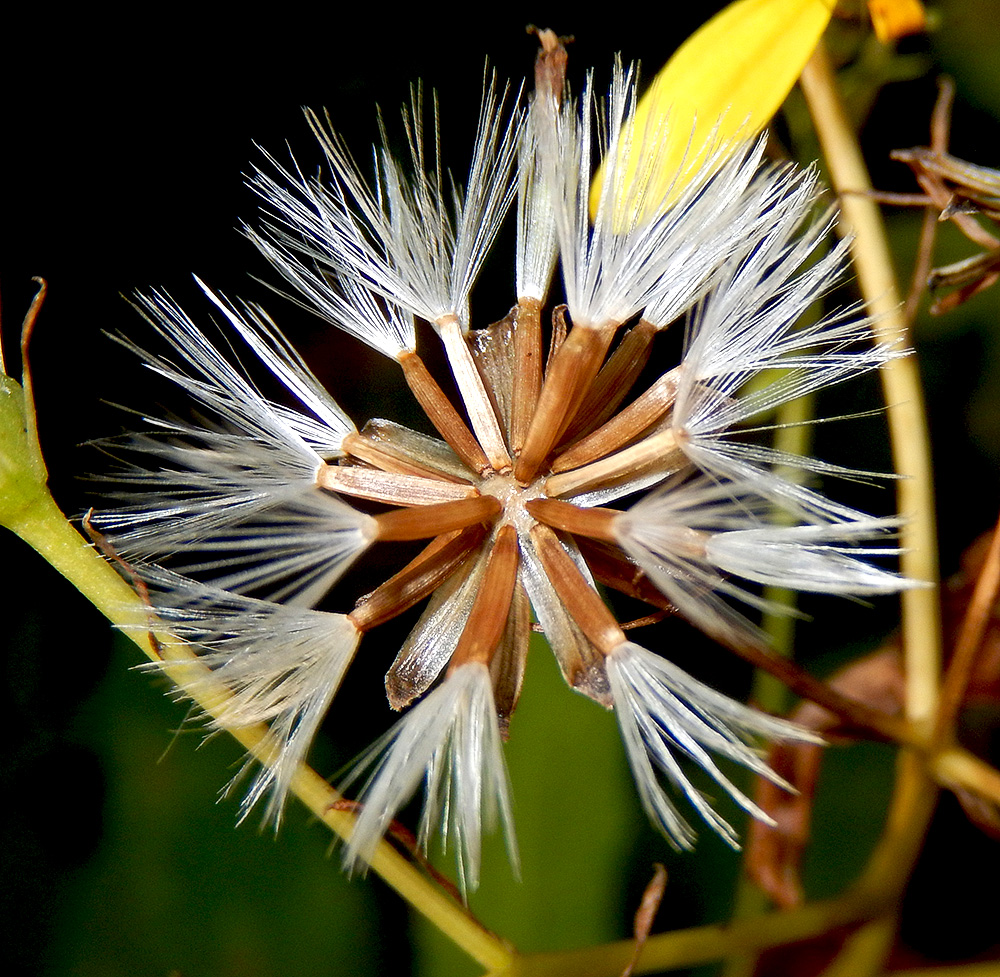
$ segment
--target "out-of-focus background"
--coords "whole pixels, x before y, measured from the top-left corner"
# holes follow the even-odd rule
[[[3,333],[10,366],[36,274],[50,283],[32,351],[41,431],[57,500],[73,515],[98,501],[99,484],[82,480],[108,464],[88,440],[121,432],[129,420],[114,404],[152,410],[160,393],[103,330],[149,342],[145,325],[122,296],[153,286],[166,288],[197,318],[208,311],[191,273],[230,295],[262,301],[353,418],[414,416],[394,369],[266,288],[276,277],[235,226],[255,218],[256,202],[242,175],[267,152],[313,171],[321,160],[299,107],[323,108],[361,160],[376,135],[376,103],[393,129],[412,80],[439,92],[444,159],[460,177],[466,169],[486,61],[504,79],[530,78],[536,43],[523,29],[529,21],[571,35],[570,78],[577,91],[591,65],[603,82],[617,51],[651,77],[682,39],[723,4],[710,2],[588,13],[539,5],[449,13],[296,4],[266,10],[79,7],[7,16],[2,38],[0,243]],[[167,700],[163,679],[134,671],[141,655],[31,551],[7,534],[0,537],[3,734],[0,914],[12,972],[32,975],[234,977],[474,973],[476,969],[434,935],[378,880],[345,879],[327,833],[293,802],[277,837],[253,816],[237,828],[238,801],[216,795],[240,767],[239,749],[223,735],[206,742],[182,705]],[[667,863],[669,881],[657,927],[673,928],[727,917],[739,858],[705,830],[697,854],[678,856],[648,827],[635,799],[613,718],[562,687],[553,661],[541,643],[534,650],[508,750],[523,868],[515,882],[498,843],[491,846],[473,909],[487,924],[525,950],[564,948],[624,937],[654,861]],[[929,396],[938,482],[943,568],[953,574],[965,547],[995,520],[1000,466],[1000,287],[943,318],[920,317],[916,338]],[[937,72],[951,73],[958,86],[952,145],[956,156],[1000,167],[1000,51],[995,0],[942,0],[931,7],[936,30],[903,43],[914,78],[885,87],[872,107],[862,136],[876,185],[897,192],[916,189],[906,168],[887,159],[889,149],[925,144]],[[986,907],[967,881],[1000,871],[998,845],[967,824],[951,798],[945,798],[908,897],[899,962],[968,959],[1000,950],[995,904]],[[855,875],[880,828],[892,771],[892,751],[876,744],[830,749],[817,802],[817,836],[805,872],[810,896],[834,895]],[[366,642],[312,754],[315,768],[330,777],[393,722],[380,683],[401,638],[380,634]],[[819,675],[878,645],[894,627],[894,602],[865,607],[830,600],[805,603],[815,621],[799,626],[798,654]],[[642,640],[736,695],[749,688],[746,669],[675,620]],[[889,464],[881,418],[823,427],[819,449],[843,463],[883,469]],[[502,237],[474,295],[473,315],[481,325],[502,317],[513,302],[512,233]],[[920,213],[893,209],[888,218],[904,283],[911,266]],[[848,414],[878,403],[875,387],[840,394],[821,409]],[[892,511],[891,489],[838,488],[874,511]],[[971,255],[973,246],[945,227],[941,260]],[[997,717],[987,708],[977,726],[987,745]]]

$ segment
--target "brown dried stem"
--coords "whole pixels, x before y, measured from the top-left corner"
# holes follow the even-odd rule
[[[354,609],[348,616],[361,632],[369,631],[402,613],[430,594],[461,566],[475,548],[479,546],[486,534],[484,527],[477,525],[440,536],[427,545],[415,558],[396,574],[373,591],[358,600]]]
[[[514,468],[516,478],[525,485],[534,478],[559,437],[565,425],[574,415],[585,392],[597,373],[613,336],[613,329],[598,329],[577,325],[570,332],[551,360],[524,446]]]
[[[375,539],[381,542],[415,540],[431,537],[495,519],[502,510],[502,505],[495,497],[486,496],[466,500],[395,510],[375,516],[376,534]]]
[[[411,391],[431,422],[444,439],[467,465],[474,471],[482,473],[490,467],[489,461],[475,437],[416,352],[408,349],[398,353],[397,360],[403,370],[404,377]]]
[[[954,737],[954,723],[965,696],[972,673],[1000,592],[1000,520],[993,533],[988,552],[960,628],[954,651],[942,684],[940,701],[933,737],[936,743],[946,743]]]
[[[514,323],[514,365],[511,449],[516,455],[521,451],[536,408],[542,384],[542,349],[541,304],[537,299],[521,297],[516,308]]]
[[[504,525],[498,532],[490,554],[482,582],[451,660],[449,672],[465,664],[475,662],[488,665],[503,635],[514,594],[519,560],[517,533],[512,525]]]

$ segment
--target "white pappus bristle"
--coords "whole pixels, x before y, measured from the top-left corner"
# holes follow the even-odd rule
[[[376,748],[380,755],[371,777],[359,796],[362,807],[344,854],[345,865],[352,870],[370,860],[375,847],[397,813],[424,780],[426,793],[419,839],[424,846],[440,825],[445,846],[453,843],[463,892],[473,889],[478,885],[482,829],[491,829],[499,818],[516,871],[517,855],[507,774],[489,671],[485,665],[472,663],[457,668],[433,691],[411,709]],[[350,783],[362,773],[364,766],[353,774]]]
[[[246,598],[152,567],[142,568],[156,612],[172,633],[189,644],[211,675],[189,681],[182,691],[195,697],[204,692],[215,694],[220,682],[230,694],[216,709],[211,725],[228,730],[267,723],[275,748],[274,757],[259,768],[241,805],[244,817],[259,803],[265,802],[264,821],[278,825],[292,778],[306,755],[322,720],[358,647],[361,635],[348,617]]]
[[[696,763],[750,815],[770,823],[768,816],[718,768],[708,751],[721,755],[776,783],[784,785],[753,746],[756,737],[821,743],[815,735],[792,723],[769,717],[707,687],[662,657],[628,641],[607,657],[607,670],[616,712],[628,758],[646,812],[678,847],[690,848],[695,835],[659,783],[655,767],[662,771],[715,831],[734,848],[739,847],[736,833],[688,778],[676,754],[681,754]]]

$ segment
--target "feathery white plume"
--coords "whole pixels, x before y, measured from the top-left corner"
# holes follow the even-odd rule
[[[597,328],[619,324],[648,307],[647,319],[659,326],[666,325],[694,303],[710,285],[719,268],[746,239],[756,233],[775,193],[773,184],[758,182],[752,194],[746,193],[759,166],[765,142],[719,147],[692,174],[682,170],[666,180],[656,171],[657,159],[645,151],[660,135],[655,131],[632,136],[621,125],[635,111],[635,72],[616,63],[606,116],[600,130],[604,144],[597,210],[590,228],[592,125],[597,112],[592,78],[588,79],[578,116],[574,105],[568,102],[555,120],[551,135],[541,137],[542,148],[547,147],[548,177],[554,187],[556,221],[567,301],[573,321]],[[669,198],[682,176],[686,184],[674,201]],[[663,200],[649,199],[653,187]]]
[[[784,221],[799,197],[815,194],[815,178],[790,168],[773,168],[762,176],[759,171],[767,141],[763,137],[755,142],[750,141],[731,146],[721,146],[703,162],[699,173],[671,206],[665,216],[671,227],[669,274],[662,275],[643,313],[643,318],[662,328],[670,324],[699,300],[717,280],[724,265],[732,256],[745,250],[748,241],[758,240],[775,223]]]
[[[312,113],[306,113],[330,164],[332,183],[292,177],[293,192],[261,172],[254,178],[254,186],[273,213],[270,229],[275,243],[253,236],[264,252],[300,290],[324,292],[308,265],[315,265],[319,277],[331,272],[342,278],[353,278],[404,309],[429,321],[453,314],[467,330],[469,292],[515,193],[513,174],[521,123],[519,115],[509,119],[504,113],[505,91],[499,94],[491,80],[485,88],[473,158],[464,193],[446,179],[439,159],[427,160],[423,141],[421,104],[418,91],[404,117],[410,152],[410,172],[384,148],[377,152],[375,188],[371,187],[342,141]],[[292,253],[301,254],[308,266],[289,259]]]
[[[221,681],[231,694],[217,709],[212,725],[226,730],[267,723],[276,749],[273,761],[259,769],[242,804],[243,817],[266,796],[265,821],[278,824],[293,776],[306,755],[323,718],[357,649],[361,634],[346,616],[309,610],[241,597],[153,567],[142,567],[142,575],[151,588],[151,598],[158,615],[175,636],[187,642],[197,652],[200,662],[211,670],[211,678],[193,678],[182,690],[193,696]]]
[[[221,312],[285,389],[297,399],[313,416],[302,415],[280,405],[272,405],[277,413],[283,417],[313,450],[325,459],[341,455],[341,443],[345,434],[356,431],[355,426],[323,387],[301,357],[261,307],[244,303],[242,313],[223,296],[213,293],[201,280],[195,278],[205,295]]]
[[[397,813],[424,780],[426,796],[418,835],[423,848],[440,825],[444,847],[453,839],[463,892],[476,888],[479,878],[482,828],[493,829],[499,816],[515,871],[518,864],[508,781],[489,670],[484,664],[471,663],[460,666],[443,680],[442,684],[415,705],[372,752],[372,759],[384,750],[359,798],[363,805],[344,854],[345,865],[351,870],[370,860],[375,847]],[[351,776],[349,783],[362,773],[363,766]]]
[[[148,418],[154,429],[121,442],[121,449],[145,463],[135,462],[116,477],[133,498],[137,486],[146,492],[141,500],[95,516],[95,522],[124,557],[148,563],[195,553],[194,561],[174,567],[184,573],[207,573],[219,587],[314,604],[372,539],[372,518],[316,487],[316,476],[325,461],[318,450],[335,452],[353,426],[277,332],[255,312],[251,321],[211,296],[283,386],[312,412],[306,416],[269,400],[215,348],[190,318],[166,295],[157,293],[139,299],[153,326],[180,357],[182,366],[121,339],[159,374],[179,385],[210,413],[199,423]]]
[[[668,661],[629,641],[609,654],[606,664],[616,714],[629,760],[645,811],[679,848],[691,848],[695,835],[657,779],[655,767],[664,773],[670,782],[685,795],[705,821],[732,847],[739,848],[736,832],[686,776],[677,754],[684,755],[701,767],[749,814],[770,824],[772,820],[718,768],[708,751],[721,755],[780,785],[785,786],[752,745],[756,737],[821,743],[815,735],[792,723],[767,716],[711,689]]]
[[[899,526],[899,519],[864,518],[853,522],[839,522],[828,525],[772,526],[714,534],[705,542],[705,558],[720,569],[758,583],[812,592],[860,596],[892,593],[923,585],[866,562],[863,557],[881,557],[899,555],[898,547],[858,547],[859,542],[878,539]]]
[[[246,373],[234,367],[184,311],[167,294],[154,291],[149,296],[139,295],[139,309],[180,360],[179,364],[166,357],[152,353],[123,338],[115,337],[139,356],[150,369],[183,388],[212,413],[218,424],[241,436],[285,445],[290,458],[293,453],[303,459],[297,465],[318,468],[324,458],[339,454],[342,438],[356,428],[261,309],[247,306],[245,316],[198,281],[207,297],[219,308],[285,390],[313,415],[301,415],[264,397]],[[298,429],[309,435],[303,438]]]
[[[795,325],[811,304],[826,293],[842,275],[847,253],[844,241],[803,270],[798,270],[830,230],[828,222],[818,222],[797,235],[812,202],[805,180],[787,199],[789,212],[745,253],[730,261],[711,292],[693,313],[687,334],[672,420],[680,447],[695,465],[716,477],[756,485],[756,490],[776,503],[812,519],[859,519],[863,514],[770,472],[771,464],[793,465],[816,474],[871,475],[812,459],[780,453],[770,448],[731,440],[731,435],[744,422],[763,418],[783,404],[877,368],[904,352],[872,341],[869,321],[850,308],[800,328]],[[774,370],[774,377],[746,394],[745,385],[764,371]]]
[[[688,620],[718,639],[731,644],[763,642],[765,636],[724,598],[732,598],[751,606],[780,610],[727,578],[728,573],[759,583],[799,590],[851,596],[865,596],[895,592],[918,584],[865,561],[866,557],[897,556],[896,547],[859,547],[857,543],[882,538],[900,525],[897,519],[866,518],[821,525],[768,525],[769,504],[755,492],[755,484],[717,483],[704,476],[689,478],[678,474],[615,518],[614,531],[621,546]]]
[[[360,280],[334,270],[320,242],[326,240],[328,223],[323,203],[324,188],[316,181],[307,180],[296,168],[295,176],[268,157],[282,182],[259,170],[255,173],[251,185],[276,215],[262,234],[249,227],[243,227],[247,236],[302,298],[291,297],[302,307],[315,313],[384,355],[394,358],[401,352],[414,349],[416,344],[413,318],[392,302],[375,293]],[[344,235],[355,235],[353,249],[363,255],[367,246],[361,229],[354,221],[348,208],[342,230]],[[299,196],[288,188],[297,188]]]

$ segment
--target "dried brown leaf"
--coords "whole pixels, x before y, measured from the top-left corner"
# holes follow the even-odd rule
[[[758,779],[756,798],[758,805],[776,822],[773,826],[757,821],[752,822],[747,841],[745,867],[750,878],[781,908],[792,908],[802,903],[801,865],[810,834],[813,804],[824,748],[811,744],[777,744],[771,750],[768,764],[796,790],[790,793],[762,778]],[[842,694],[885,713],[896,714],[901,708],[903,689],[902,661],[897,648],[886,648],[850,664],[830,680],[829,685]],[[796,722],[823,735],[827,739],[848,737],[856,731],[831,712],[812,702],[803,702],[791,716]]]
[[[797,793],[790,793],[760,777],[755,800],[775,821],[773,826],[757,820],[751,822],[746,845],[745,869],[748,875],[779,907],[788,909],[800,905],[803,899],[800,871],[804,852],[809,840],[815,789],[822,760],[822,747],[812,744],[779,744],[770,751],[769,763],[774,770],[796,788]]]

